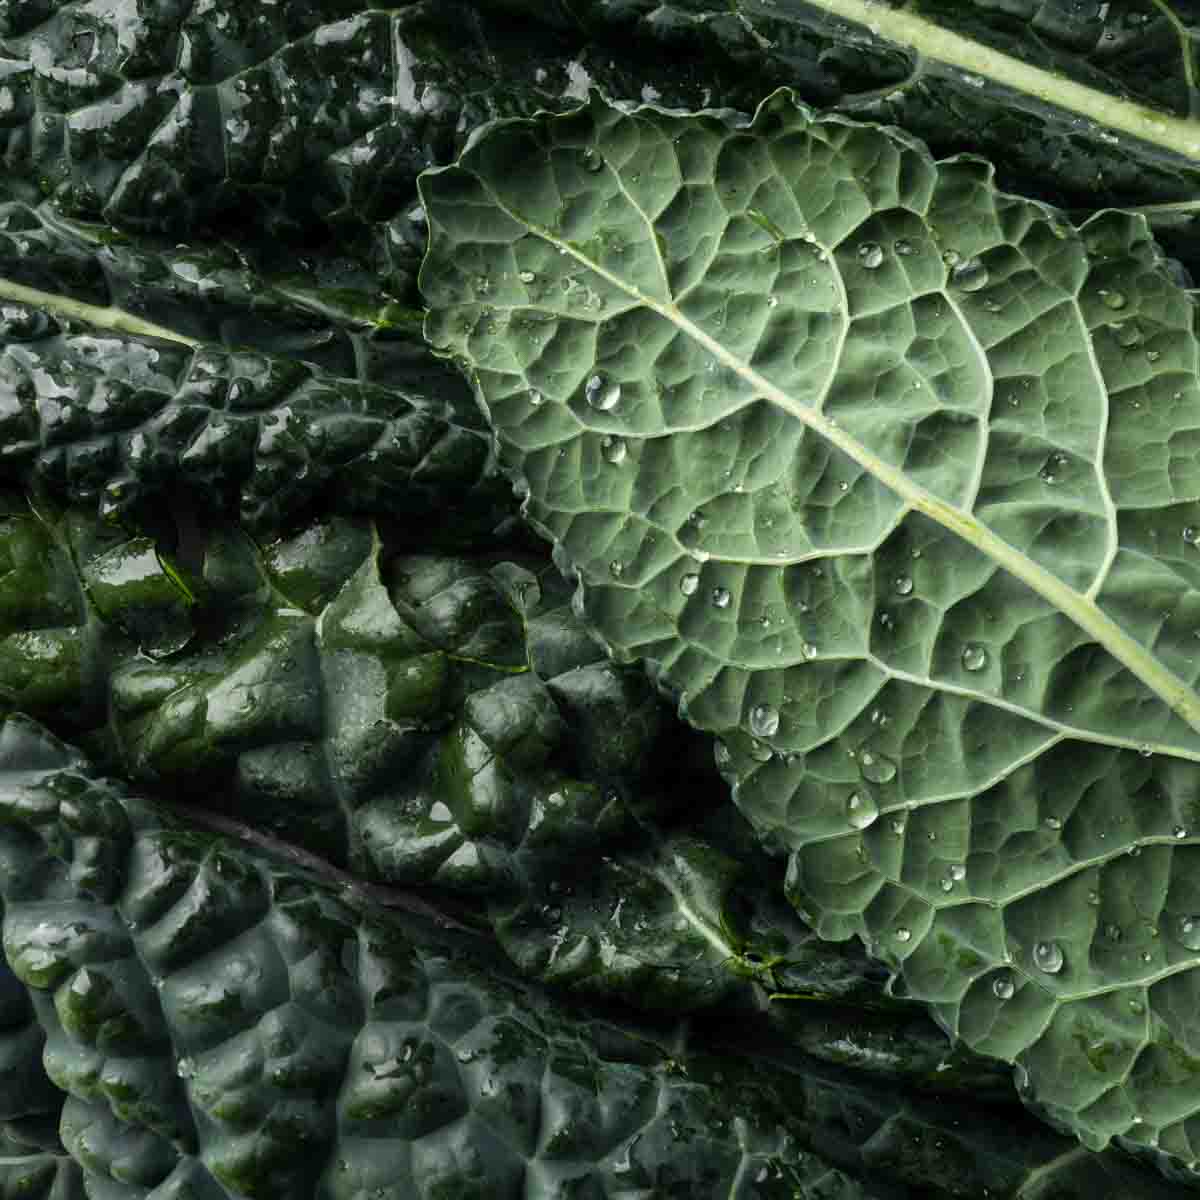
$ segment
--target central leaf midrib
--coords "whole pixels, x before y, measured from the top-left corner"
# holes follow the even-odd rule
[[[915,509],[958,536],[1022,582],[1077,625],[1159,697],[1193,729],[1200,733],[1200,695],[1160,662],[1085,595],[1078,592],[994,533],[977,518],[927,491],[841,429],[833,419],[797,401],[726,348],[679,310],[674,302],[665,303],[652,298],[582,253],[576,246],[508,206],[481,175],[474,173],[480,186],[506,215],[679,329],[754,388],[757,393],[831,443],[895,493],[911,510]],[[652,238],[656,232],[651,222],[649,232]]]

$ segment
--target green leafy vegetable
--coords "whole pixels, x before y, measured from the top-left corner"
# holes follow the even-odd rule
[[[581,1197],[727,1195],[765,1200],[980,1195],[1030,1198],[1051,1182],[1069,1197],[1100,1185],[1127,1188],[1137,1173],[1117,1158],[1082,1158],[1064,1138],[1039,1130],[987,1131],[985,1121],[947,1121],[940,1107],[851,1083],[835,1072],[780,1058],[708,1054],[687,1044],[683,1031],[566,1018],[535,992],[505,978],[480,945],[338,896],[323,881],[218,837],[197,833],[93,774],[79,755],[26,719],[0,725],[0,837],[4,954],[31,997],[46,1038],[46,1071],[68,1094],[61,1129],[90,1195],[142,1198],[156,1195],[330,1197],[508,1200],[531,1193]],[[1152,1184],[1139,1194],[1153,1200],[1172,1191]]]
[[[430,342],[469,367],[531,521],[554,541],[560,566],[577,574],[584,614],[620,659],[643,658],[692,724],[717,734],[738,804],[771,846],[789,854],[788,893],[827,938],[860,935],[957,1038],[1014,1063],[1031,1102],[1095,1147],[1116,1135],[1190,1164],[1200,1095],[1192,990],[1200,983],[1200,895],[1193,895],[1200,813],[1196,790],[1200,492],[1189,411],[1199,398],[1194,312],[1139,217],[1105,212],[1077,229],[1050,208],[996,191],[986,164],[968,157],[939,162],[905,133],[815,115],[784,91],[766,100],[751,121],[723,111],[692,115],[593,101],[576,115],[495,123],[477,135],[458,165],[421,178],[432,243],[421,273]]]

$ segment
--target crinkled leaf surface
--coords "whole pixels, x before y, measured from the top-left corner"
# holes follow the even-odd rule
[[[1200,754],[1200,482],[1194,304],[1166,270],[1141,218],[1105,212],[1077,230],[1049,208],[996,191],[987,164],[969,157],[938,162],[904,133],[814,114],[780,91],[753,118],[612,107],[597,97],[578,115],[497,123],[476,137],[457,166],[422,177],[432,241],[422,274],[430,342],[468,365],[532,521],[555,542],[561,566],[578,573],[583,610],[619,658],[644,658],[693,724],[719,734],[738,803],[770,844],[789,854],[789,893],[829,938],[858,934],[972,1047],[1016,1062],[1031,1099],[1094,1146],[1118,1134],[1189,1163],[1197,1158],[1200,809],[1195,763]]]
[[[188,827],[95,774],[81,756],[24,717],[0,724],[0,850],[4,953],[45,1031],[45,1070],[66,1094],[59,1130],[73,1160],[0,1160],[0,1195],[17,1194],[17,1179],[62,1168],[64,1189],[84,1181],[88,1195],[144,1200],[168,1196],[412,1200],[516,1200],[523,1198],[728,1197],[739,1200],[914,1200],[918,1197],[983,1196],[1035,1200],[1049,1188],[1070,1200],[1107,1188],[1156,1200],[1180,1194],[1113,1154],[1086,1155],[1062,1136],[967,1104],[947,1108],[751,1045],[729,1045],[708,1029],[698,1045],[684,1027],[590,1018],[508,978],[484,944],[389,912],[245,845]]]

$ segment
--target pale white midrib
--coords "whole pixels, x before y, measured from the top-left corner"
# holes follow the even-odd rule
[[[1080,115],[1113,130],[1117,130],[1190,159],[1200,160],[1200,122],[1177,117],[1084,85],[1011,56],[985,44],[953,32],[915,14],[864,0],[807,0],[813,7],[865,26],[878,35],[908,47],[920,55],[1038,99],[1047,104]]]
[[[684,332],[719,361],[753,386],[754,390],[822,436],[892,490],[910,506],[957,535],[998,564],[1074,622],[1157,695],[1192,728],[1200,733],[1200,697],[1182,680],[1156,659],[1090,600],[1010,545],[971,515],[933,495],[843,431],[834,420],[797,401],[734,354],[682,313],[674,304],[659,301],[640,292],[611,271],[586,257],[567,241],[512,210],[481,180],[496,206],[517,222],[565,253]]]
[[[65,319],[81,321],[96,327],[143,337],[151,337],[197,348],[201,343],[167,327],[161,326],[114,307],[101,307],[60,295],[39,290],[0,277],[0,299],[7,299],[39,309]]]

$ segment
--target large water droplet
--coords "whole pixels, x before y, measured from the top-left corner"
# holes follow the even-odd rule
[[[601,452],[604,459],[612,465],[619,465],[624,462],[627,456],[627,445],[624,439],[610,435],[603,438],[601,446]]]
[[[749,723],[751,731],[755,736],[763,738],[772,737],[777,733],[780,722],[780,715],[777,709],[767,704],[759,704],[751,710]]]
[[[896,940],[903,943],[910,941],[912,937],[912,933],[909,928],[903,926],[896,928],[895,935]]]
[[[951,878],[955,881],[961,881],[965,879],[966,874],[966,870],[964,866],[960,864],[956,864],[951,866],[949,873]]]
[[[964,669],[973,672],[981,670],[988,664],[988,651],[981,645],[977,643],[970,643],[963,648],[961,659]]]
[[[723,609],[728,608],[731,602],[731,594],[728,589],[722,587],[718,587],[713,589],[711,596],[713,605],[719,609]]]
[[[881,247],[876,242],[864,242],[858,248],[858,257],[861,264],[865,269],[872,270],[877,269],[882,263],[884,259],[884,253]]]
[[[1033,962],[1038,969],[1049,974],[1055,974],[1061,971],[1065,961],[1062,949],[1055,941],[1041,941],[1035,944],[1033,951]]]
[[[768,762],[773,756],[774,752],[771,746],[767,742],[752,739],[748,748],[750,756],[757,761],[762,762]]]
[[[851,793],[846,802],[846,810],[847,820],[851,827],[859,830],[866,829],[874,823],[879,814],[877,805],[873,797],[869,792],[857,791]]]
[[[914,587],[913,580],[907,576],[899,576],[894,581],[893,585],[896,592],[902,596],[909,596],[913,591]]]
[[[1008,1000],[1015,994],[1015,987],[1011,976],[1005,975],[1000,975],[994,978],[992,985],[992,990],[996,997],[1002,1000]]]
[[[976,257],[952,266],[950,282],[958,290],[969,293],[977,292],[987,285],[989,281],[989,274],[985,265]]]
[[[1124,308],[1127,304],[1127,300],[1124,294],[1117,290],[1101,289],[1100,294],[1102,301],[1107,308],[1114,310],[1119,310]]]
[[[860,771],[864,779],[870,782],[881,784],[887,783],[894,779],[897,773],[896,765],[888,758],[873,751],[863,750],[859,756]]]
[[[1200,914],[1182,916],[1178,922],[1178,940],[1187,948],[1191,950],[1200,950]]]
[[[621,397],[621,384],[610,380],[603,372],[595,372],[587,381],[585,387],[585,398],[588,404],[595,409],[602,411],[609,411],[616,407]]]
[[[681,593],[685,596],[690,596],[696,593],[699,587],[700,577],[697,573],[687,573],[682,576],[679,582],[679,588]]]

